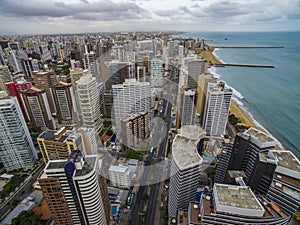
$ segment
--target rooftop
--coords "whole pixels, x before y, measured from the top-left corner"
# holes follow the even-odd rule
[[[173,141],[172,150],[172,154],[176,162],[179,167],[185,167],[189,165],[197,162],[201,163],[202,159],[198,153],[196,148],[197,142],[197,141],[189,139],[184,137],[179,134],[178,133]]]
[[[111,165],[109,169],[109,171],[121,173],[125,173],[127,171],[127,167],[123,166],[117,166]]]
[[[75,176],[83,176],[89,173],[94,169],[97,158],[97,156],[93,155],[87,155],[89,156],[85,156],[85,159],[82,169],[77,169],[76,172]]]
[[[263,210],[262,206],[261,205],[251,190],[250,187],[246,186],[229,185],[221,184],[215,184],[214,188],[215,190],[214,195],[218,197],[214,199],[217,201],[219,205],[235,207],[235,208],[250,209]]]
[[[57,142],[64,142],[68,137],[69,136],[65,134],[63,135],[58,139],[55,138],[55,134],[57,134],[57,131],[55,130],[48,130],[46,131],[45,131],[38,136],[38,138],[42,138],[46,140],[46,141]]]
[[[50,160],[46,166],[45,170],[56,169],[63,169],[66,164],[67,160]]]
[[[265,133],[254,128],[249,128],[251,129],[246,130],[244,133],[252,136],[257,138],[259,141],[264,142],[270,142],[277,141],[269,135]]]
[[[296,156],[290,151],[282,150],[272,150],[272,154],[273,153],[276,158],[277,156],[278,162],[278,166],[284,167],[286,168],[300,172],[300,163]]]
[[[179,131],[179,135],[180,133],[182,137],[185,137],[191,140],[198,140],[202,138],[206,135],[206,131],[199,126],[197,125],[188,125],[181,127]]]

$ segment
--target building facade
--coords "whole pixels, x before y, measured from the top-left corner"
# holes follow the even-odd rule
[[[4,166],[7,171],[11,171],[19,169],[24,169],[22,170],[30,169],[34,164],[37,158],[37,154],[34,147],[31,137],[24,118],[22,114],[21,109],[16,98],[12,97],[13,98],[8,98],[0,99],[0,133],[1,131],[0,140],[0,160]]]
[[[227,123],[230,106],[232,94],[232,90],[225,88],[225,84],[221,82],[221,83],[217,84],[213,84],[209,83],[207,89],[205,109],[203,121],[203,127],[209,135],[214,136],[219,136],[225,134],[225,131]]]
[[[102,225],[110,224],[105,214],[104,205],[101,194],[99,179],[99,168],[98,157],[94,155],[89,156],[85,156],[78,150],[72,152],[67,160],[57,160],[49,161],[44,171],[44,175],[39,180],[43,193],[48,203],[52,215],[54,219],[55,224],[78,224],[89,225],[93,224]]]
[[[125,118],[128,114],[136,112],[140,112],[144,111],[149,112],[150,110],[151,95],[150,90],[150,83],[146,82],[139,82],[134,79],[126,79],[124,83],[122,84],[112,86],[113,92],[113,97],[114,103],[113,101],[114,121],[113,120],[116,132],[119,134],[121,133],[121,120]]]
[[[33,87],[32,86],[29,90],[22,92],[22,99],[25,105],[26,109],[30,122],[31,125],[39,128],[43,131],[47,129],[55,129],[55,122],[53,117],[52,116],[46,93],[46,91]]]

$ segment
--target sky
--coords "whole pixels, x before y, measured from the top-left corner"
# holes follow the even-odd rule
[[[48,34],[69,33],[92,32],[129,31],[269,31],[300,30],[300,0],[186,0],[182,1],[174,0],[0,0],[0,34]]]

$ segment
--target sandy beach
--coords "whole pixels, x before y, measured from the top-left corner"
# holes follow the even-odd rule
[[[239,118],[241,120],[241,124],[248,126],[255,127],[257,128],[253,120],[247,112],[241,108],[240,107],[234,100],[231,101],[230,110],[230,114],[235,114],[235,116]]]
[[[213,51],[214,51],[216,47],[212,46],[208,46],[208,50],[206,51],[202,51],[200,52],[200,56],[206,60],[206,61],[211,63],[212,64],[222,64],[222,62],[221,62],[213,55]]]

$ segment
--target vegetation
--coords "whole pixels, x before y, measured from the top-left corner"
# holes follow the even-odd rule
[[[15,225],[45,225],[47,221],[43,220],[42,220],[40,215],[35,215],[33,211],[29,210],[31,211],[24,211],[19,214],[18,217],[17,217],[12,220],[12,224]]]
[[[231,125],[232,124],[234,126],[238,124],[240,121],[240,119],[239,118],[234,115],[236,114],[230,114],[228,118]]]
[[[207,170],[208,177],[213,178],[215,177],[216,173],[216,167],[208,167]]]
[[[1,194],[1,198],[3,199],[8,196],[9,196],[10,193],[15,190],[15,188],[19,186],[24,180],[24,178],[18,175],[14,175],[16,176],[13,176],[9,182],[4,186],[2,191]]]
[[[138,159],[139,157],[139,156],[136,150],[131,149],[127,149],[125,153],[125,157],[127,158],[134,159]]]
[[[105,127],[109,127],[111,125],[111,121],[104,120],[103,123],[104,128]]]
[[[300,205],[295,213],[295,217],[296,221],[300,221]]]
[[[110,129],[108,130],[107,130],[106,134],[109,136],[113,135],[113,131]]]

